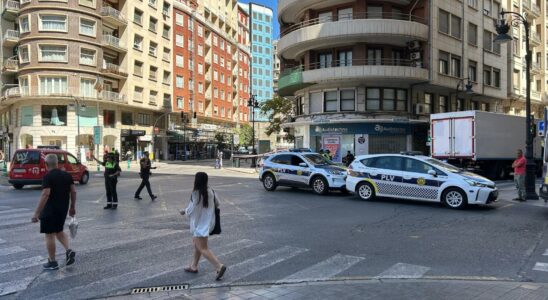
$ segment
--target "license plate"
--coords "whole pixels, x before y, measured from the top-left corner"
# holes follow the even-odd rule
[[[17,173],[21,174],[22,173],[26,173],[26,169],[15,169],[14,168],[13,173]]]

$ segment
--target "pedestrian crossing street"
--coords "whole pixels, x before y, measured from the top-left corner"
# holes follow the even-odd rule
[[[56,271],[42,271],[41,265],[47,260],[43,238],[38,232],[38,225],[29,223],[33,213],[30,209],[5,207],[0,207],[0,296],[11,295],[17,299],[82,299],[129,292],[131,288],[188,283],[192,289],[249,282],[290,283],[327,280],[339,277],[362,276],[381,278],[423,278],[432,270],[428,267],[395,261],[384,266],[382,272],[368,269],[368,255],[357,256],[341,253],[325,253],[318,249],[309,249],[292,245],[269,244],[268,239],[258,240],[243,238],[228,240],[226,235],[210,237],[210,248],[228,268],[223,281],[214,281],[214,269],[202,258],[198,274],[186,274],[183,269],[188,265],[191,258],[193,247],[188,229],[154,229],[146,230],[139,228],[107,231],[102,227],[81,226],[77,237],[72,242],[72,247],[77,253],[76,263],[69,267],[64,267],[64,256],[59,245],[57,250],[60,269]],[[223,223],[223,232],[236,232],[238,223],[230,220]]]

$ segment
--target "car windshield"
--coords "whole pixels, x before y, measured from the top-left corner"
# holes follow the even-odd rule
[[[444,170],[450,172],[454,173],[458,173],[462,171],[461,169],[449,164],[436,159],[430,158],[425,161],[436,167]]]
[[[307,154],[302,156],[311,164],[315,166],[327,165],[331,165],[334,163],[332,163],[324,158],[324,157],[318,154]]]

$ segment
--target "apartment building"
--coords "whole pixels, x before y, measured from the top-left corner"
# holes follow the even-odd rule
[[[317,151],[329,145],[337,149],[334,161],[341,161],[343,154],[349,151],[357,154],[392,153],[414,149],[428,154],[428,114],[472,109],[501,112],[511,109],[512,101],[507,101],[508,49],[492,43],[496,33],[494,25],[501,4],[496,1],[451,0],[383,1],[360,0],[346,1],[325,1],[312,5],[310,1],[280,0],[278,6],[281,36],[277,46],[281,62],[281,73],[278,85],[279,95],[294,97],[297,106],[295,118],[288,125],[296,136],[296,147],[309,147]],[[491,5],[492,10],[484,10],[482,5]]]
[[[80,153],[82,161],[94,152],[97,145],[100,150],[116,148],[122,152],[131,151],[134,155],[153,150],[153,125],[165,129],[162,116],[172,92],[170,76],[171,70],[170,43],[159,43],[171,38],[170,1],[79,0],[75,1],[57,0],[31,0],[13,1],[2,1],[2,54],[2,82],[0,104],[0,121],[3,137],[1,146],[8,154],[19,148],[49,145],[58,146],[73,153]],[[94,144],[93,126],[102,126],[102,138],[99,145]],[[167,143],[159,138],[155,152],[160,153]]]

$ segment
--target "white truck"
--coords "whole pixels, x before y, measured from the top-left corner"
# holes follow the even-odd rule
[[[507,178],[513,171],[511,166],[516,156],[517,149],[522,149],[525,153],[525,118],[523,117],[480,111],[464,111],[456,112],[432,114],[430,119],[431,141],[431,156],[438,159],[445,160],[454,165],[483,175],[493,180]],[[542,141],[535,132],[534,145],[534,158],[537,165],[537,174],[542,175]]]

